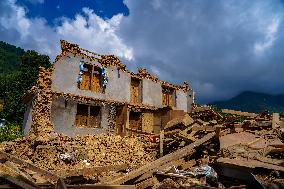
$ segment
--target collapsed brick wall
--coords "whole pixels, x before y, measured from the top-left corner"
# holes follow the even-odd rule
[[[39,137],[43,137],[44,138],[48,136],[50,134],[54,132],[54,128],[52,123],[51,120],[51,110],[52,100],[53,94],[51,90],[51,85],[52,81],[51,78],[54,68],[53,66],[50,68],[46,69],[41,67],[39,72],[39,76],[38,80],[34,89],[36,94],[35,95],[33,102],[32,123],[30,131],[30,134],[33,134]]]
[[[108,128],[111,130],[115,130],[116,122],[116,106],[112,105],[110,105],[108,117]]]

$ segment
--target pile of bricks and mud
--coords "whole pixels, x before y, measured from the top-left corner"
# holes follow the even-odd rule
[[[10,184],[14,186],[20,183],[37,188],[45,187],[49,188],[56,187],[74,188],[79,187],[90,187],[95,188],[99,187],[114,188],[119,185],[123,188],[209,188],[262,188],[283,187],[283,173],[284,169],[283,154],[284,147],[283,140],[283,118],[276,113],[271,115],[266,112],[258,114],[229,110],[218,112],[209,107],[195,107],[192,113],[170,120],[159,135],[138,134],[134,136],[127,136],[123,137],[111,134],[99,135],[79,136],[72,138],[52,132],[44,137],[38,137],[35,132],[30,135],[11,142],[1,143],[1,176],[3,184]],[[151,141],[153,137],[160,138],[155,142]]]

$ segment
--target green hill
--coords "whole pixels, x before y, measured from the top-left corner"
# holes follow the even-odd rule
[[[13,45],[11,45],[2,41],[0,41],[0,73],[2,74],[6,73],[5,74],[13,72],[19,69],[21,60],[21,56],[23,55],[25,51],[22,49]]]
[[[12,123],[22,124],[23,119],[25,110],[25,106],[22,101],[22,98],[25,92],[29,89],[35,84],[38,77],[39,67],[50,67],[49,57],[45,55],[42,55],[34,51],[27,50],[27,51],[13,45],[0,41],[0,119],[4,119]]]
[[[231,109],[250,112],[254,112],[259,113],[264,111],[267,110],[270,112],[278,112],[284,115],[284,95],[271,95],[263,93],[253,92],[249,91],[245,91],[234,97],[226,101],[218,101],[211,103],[210,104],[222,109],[226,108],[227,109]]]

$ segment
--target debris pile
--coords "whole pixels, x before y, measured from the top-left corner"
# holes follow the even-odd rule
[[[158,188],[162,188],[169,183],[174,184],[175,188],[184,187],[189,187],[189,180],[191,183],[190,187],[197,185],[209,186],[213,187],[222,188],[237,186],[240,188],[258,188],[269,187],[271,184],[280,187],[284,187],[284,171],[283,150],[284,152],[283,133],[284,129],[283,125],[283,121],[277,113],[271,115],[266,112],[259,114],[229,110],[222,110],[222,112],[215,111],[210,107],[196,107],[192,113],[181,118],[177,118],[167,123],[160,137],[162,155],[169,153],[171,154],[185,148],[191,144],[201,140],[209,133],[216,133],[216,137],[207,142],[201,147],[196,149],[195,153],[190,156],[184,157],[185,162],[179,162],[166,168],[160,168],[156,173],[156,177],[160,182],[155,184]],[[209,170],[214,169],[218,176],[208,179],[207,175],[212,174],[204,174],[204,177],[198,177],[193,171],[205,167]],[[159,180],[162,175],[165,179]],[[174,169],[174,166],[181,169]]]
[[[60,134],[54,134],[55,136],[46,141],[39,141],[35,140],[31,137],[26,137],[18,139],[12,142],[1,143],[1,150],[20,158],[39,167],[53,172],[74,169],[81,169],[85,167],[92,168],[90,167],[127,164],[129,168],[147,163],[153,160],[155,158],[145,151],[144,148],[145,148],[144,144],[135,137],[122,137],[118,135],[114,135],[110,134],[93,136],[95,135],[79,136],[73,138]]]
[[[25,184],[39,187],[41,182],[51,187],[55,186],[76,187],[74,186],[89,187],[98,185],[108,187],[115,185],[121,185],[121,187],[150,188],[234,188],[269,188],[273,187],[284,188],[284,168],[283,153],[284,149],[283,138],[283,120],[280,115],[275,113],[271,115],[266,112],[258,114],[228,110],[218,112],[209,107],[195,107],[192,113],[170,120],[159,135],[147,137],[145,134],[123,137],[110,134],[95,136],[76,137],[72,138],[59,134],[50,134],[48,140],[40,140],[33,135],[10,142],[2,143],[0,147],[0,165],[4,171],[0,172],[3,178],[10,183],[17,184],[18,180],[13,180],[15,177]],[[157,141],[145,140],[152,137],[159,138]],[[152,153],[153,147],[156,153]]]
[[[37,85],[32,87],[30,93],[35,94],[34,107],[34,111],[31,113],[33,114],[32,119],[32,123],[30,132],[34,134],[39,137],[44,138],[48,137],[48,133],[49,135],[53,130],[53,126],[50,119],[51,110],[52,98],[53,94],[51,90],[51,77],[53,69],[53,65],[50,69],[40,68],[39,73],[39,77],[37,81]]]

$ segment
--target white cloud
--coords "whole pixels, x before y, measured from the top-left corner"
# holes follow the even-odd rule
[[[1,26],[6,29],[14,29],[22,33],[23,36],[26,36],[29,32],[28,30],[31,24],[30,20],[24,17],[26,13],[24,8],[19,6],[16,6],[14,0],[9,0],[5,3],[7,3],[7,5],[12,6],[9,8],[13,10],[13,14],[11,15],[6,15],[1,17],[0,20]]]
[[[281,46],[284,42],[283,30],[280,31],[283,20],[283,2],[277,0],[273,1],[258,0],[252,1],[240,0],[236,1],[232,0],[201,1],[197,0],[188,0],[174,1],[168,0],[158,1],[151,1],[145,0],[137,1],[125,0],[126,3],[130,10],[130,15],[122,20],[120,26],[119,35],[122,36],[127,45],[133,47],[136,61],[141,65],[148,68],[154,72],[158,70],[162,78],[179,83],[187,79],[191,85],[198,93],[197,99],[208,102],[214,100],[232,96],[244,90],[254,90],[272,93],[284,92],[284,88],[280,81],[284,82],[284,77],[280,78],[280,70],[284,68],[283,61],[284,55],[281,51]]]
[[[74,20],[70,20],[66,19],[62,22],[62,25],[57,27],[56,30],[58,35],[67,40],[73,41],[80,44],[81,46],[85,48],[94,50],[100,53],[113,53],[121,57],[123,57],[131,61],[134,57],[132,49],[126,46],[122,41],[116,34],[116,30],[119,26],[121,20],[123,16],[120,14],[115,16],[108,20],[104,20],[98,16],[91,10],[87,8],[83,8],[83,15],[77,14]]]
[[[157,74],[163,79],[178,83],[187,80],[197,92],[197,98],[204,102],[227,97],[234,95],[243,90],[255,90],[264,92],[277,93],[284,93],[284,77],[279,77],[284,69],[282,47],[284,42],[283,27],[283,6],[280,0],[271,1],[261,0],[250,1],[244,0],[206,0],[202,1],[196,0],[182,0],[178,1],[166,0],[144,0],[134,1],[126,0],[125,2],[130,10],[130,14],[126,16],[119,14],[107,20],[100,18],[90,8],[85,8],[73,18],[60,18],[60,24],[50,27],[43,18],[28,18],[24,9],[15,4],[15,0],[9,0],[0,2],[0,39],[25,48],[31,48],[54,57],[59,51],[59,39],[64,39],[74,42],[87,49],[100,53],[115,54],[126,60],[130,67],[146,67],[153,73]]]
[[[280,22],[280,18],[278,16],[277,18],[273,18],[270,22],[271,23],[267,25],[264,31],[264,39],[260,42],[255,43],[254,48],[255,53],[258,55],[260,55],[264,53],[264,51],[268,49],[273,46],[273,44],[277,37],[276,35],[277,35],[278,30]]]
[[[0,4],[0,10],[10,8],[10,12],[0,17],[0,28],[4,28],[3,33],[7,34],[10,30],[15,30],[16,34],[19,38],[0,38],[0,40],[6,40],[6,41],[28,49],[34,49],[42,53],[49,54],[53,59],[59,52],[59,39],[65,39],[80,44],[80,46],[99,53],[114,54],[126,59],[130,60],[134,59],[133,50],[124,44],[121,38],[116,35],[116,31],[120,24],[123,15],[117,15],[108,20],[104,20],[96,15],[91,9],[83,8],[82,14],[77,14],[74,19],[61,18],[62,24],[52,27],[47,24],[45,18],[27,18],[26,11],[23,7],[16,5],[15,0],[10,0],[5,3]]]

